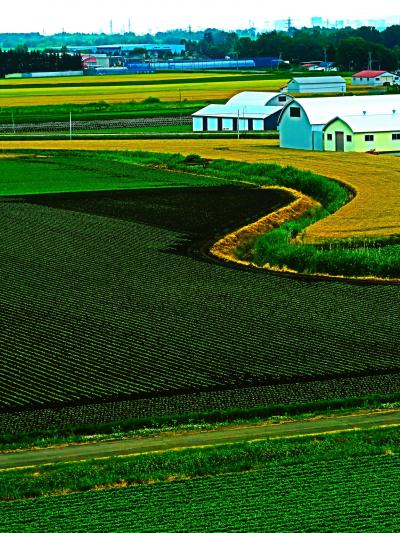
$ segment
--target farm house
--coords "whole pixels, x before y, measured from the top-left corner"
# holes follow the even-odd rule
[[[242,131],[255,131],[276,130],[279,116],[283,106],[294,99],[290,95],[271,92],[257,92],[245,91],[234,96],[225,104],[216,105],[212,104],[196,112],[192,115],[193,123],[193,131],[237,131],[238,129]]]
[[[361,152],[372,151],[382,152],[385,151],[400,151],[400,116],[397,112],[389,115],[368,115],[348,116],[343,118],[337,117],[328,123],[324,128],[324,150],[329,151]]]
[[[346,92],[346,81],[340,76],[322,76],[320,77],[303,77],[293,78],[288,84],[286,89],[288,93],[327,93],[331,92],[336,93],[342,93]]]
[[[323,131],[328,123],[337,117],[372,115],[389,115],[394,113],[400,113],[400,95],[374,95],[372,96],[356,96],[313,98],[300,98],[291,102],[283,109],[278,121],[278,127],[280,134],[280,147],[285,148],[312,150],[324,150]]]
[[[386,71],[376,70],[365,70],[352,75],[352,85],[382,86],[393,85],[399,83],[400,78],[394,74]]]
[[[246,106],[240,107],[232,105],[219,105],[211,104],[192,115],[193,119],[193,131],[255,131],[276,130],[279,115],[282,108],[275,106]]]

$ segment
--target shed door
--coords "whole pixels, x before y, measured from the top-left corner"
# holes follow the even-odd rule
[[[340,152],[344,152],[344,132],[335,132],[336,151]]]
[[[218,117],[218,125],[217,127],[218,131],[222,131],[223,129],[223,121],[222,117]]]

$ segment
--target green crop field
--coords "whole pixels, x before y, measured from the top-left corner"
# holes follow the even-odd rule
[[[15,428],[28,429],[40,418],[40,427],[55,426],[51,407],[71,409],[63,422],[108,418],[116,402],[132,402],[128,410],[135,415],[146,400],[156,412],[198,410],[209,403],[234,407],[239,396],[247,406],[297,399],[313,400],[398,390],[400,359],[398,317],[399,286],[304,280],[239,268],[229,268],[211,259],[206,252],[213,239],[288,202],[288,195],[244,186],[226,187],[227,182],[186,173],[147,170],[131,164],[77,154],[61,155],[40,159],[0,159],[19,196],[5,197],[0,203],[0,341],[4,351],[0,364],[0,401],[2,430],[12,429],[12,411],[35,407],[41,415],[21,415]],[[142,187],[160,187],[159,189],[34,196],[36,192]],[[99,404],[100,414],[87,415],[92,402]],[[12,191],[3,179],[3,195]]]
[[[74,494],[0,504],[1,521],[0,532],[38,532],[103,531],[124,532],[128,531],[165,532],[211,532],[274,531],[285,533],[289,531],[383,531],[397,531],[400,527],[398,457],[389,455],[346,459],[288,466],[273,465],[257,471],[188,480]]]

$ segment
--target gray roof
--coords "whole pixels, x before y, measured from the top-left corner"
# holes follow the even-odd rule
[[[227,101],[227,105],[240,105],[267,106],[270,101],[274,98],[280,96],[286,96],[287,99],[292,99],[292,97],[286,93],[276,92],[247,91],[243,91],[235,95]]]
[[[342,83],[346,83],[343,77],[339,76],[322,76],[320,77],[297,77],[292,79],[289,83],[295,82],[301,84],[315,84],[315,83],[319,84]]]
[[[400,114],[396,113],[387,114],[346,116],[341,117],[339,116],[329,122],[324,129],[337,120],[341,120],[347,124],[351,129],[355,133],[380,132],[400,132]]]
[[[229,118],[266,118],[281,111],[281,107],[277,106],[250,106],[226,105],[211,104],[192,114],[192,116],[216,117]]]

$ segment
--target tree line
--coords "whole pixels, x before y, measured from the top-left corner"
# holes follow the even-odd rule
[[[64,49],[60,52],[49,51],[49,52],[35,50],[30,52],[26,46],[22,45],[13,50],[4,51],[0,49],[0,77],[4,77],[6,74],[30,72],[50,72],[55,71],[78,70],[82,70],[82,60],[79,54],[70,55]]]
[[[342,29],[330,28],[292,28],[287,32],[274,31],[257,34],[254,28],[229,32],[213,28],[209,28],[202,32],[179,29],[154,34],[136,35],[132,32],[112,35],[100,34],[71,34],[63,33],[50,36],[43,36],[37,33],[27,34],[0,34],[0,47],[7,48],[13,43],[17,50],[39,47],[59,47],[71,45],[88,47],[101,44],[138,44],[143,43],[168,44],[186,44],[186,56],[196,58],[221,58],[232,55],[239,58],[247,58],[265,56],[281,57],[294,65],[308,61],[325,60],[335,62],[341,70],[352,71],[364,69],[370,64],[373,69],[394,70],[400,66],[400,25],[393,25],[380,32],[373,26],[364,26],[356,29],[348,27]],[[55,54],[51,52],[40,59],[33,55],[29,58],[36,68],[36,63],[52,62],[52,67],[46,70],[57,70],[53,66],[61,61],[63,68],[80,68],[77,57]],[[5,57],[0,55],[0,71],[4,64]],[[70,60],[75,67],[65,67]],[[45,52],[31,52],[31,54],[42,54]]]
[[[281,57],[294,65],[308,61],[326,60],[334,62],[343,70],[348,71],[359,70],[367,68],[371,58],[371,68],[375,69],[394,70],[400,65],[400,25],[393,25],[380,32],[376,28],[366,26],[355,29],[348,27],[343,29],[313,28],[292,29],[288,32],[281,32],[275,31],[259,34],[254,38],[246,36],[239,37],[233,32],[228,33],[213,29],[206,30],[202,40],[196,43],[186,41],[187,49],[204,54],[210,57],[220,57],[234,52],[240,58],[267,56]]]

